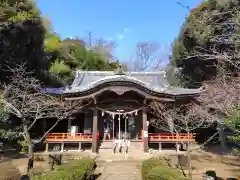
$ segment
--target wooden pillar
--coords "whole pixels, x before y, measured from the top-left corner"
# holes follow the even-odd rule
[[[93,123],[92,119],[93,117],[91,112],[87,111],[85,114],[84,119],[84,133],[91,133],[92,132],[92,128],[93,124],[91,123]]]
[[[146,112],[147,110],[145,106],[142,111],[143,128],[143,149],[145,153],[148,153],[148,131],[147,116],[147,112]]]
[[[98,142],[96,141],[98,141],[97,137],[98,127],[98,109],[95,108],[93,111],[93,122],[92,137],[92,151],[93,153],[97,153]]]

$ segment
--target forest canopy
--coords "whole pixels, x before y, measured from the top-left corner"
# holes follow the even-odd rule
[[[175,40],[173,44],[173,48],[171,62],[172,65],[182,69],[182,81],[185,81],[185,84],[189,86],[198,86],[205,80],[209,80],[216,76],[217,72],[217,66],[220,65],[226,70],[231,73],[235,71],[237,66],[239,66],[239,52],[240,17],[240,1],[236,0],[208,0],[203,2],[198,6],[191,10],[189,14],[181,28],[179,35]]]
[[[8,77],[12,74],[9,70],[20,64],[25,63],[29,71],[33,71],[36,77],[42,81],[44,85],[57,86],[62,86],[71,83],[76,68],[84,70],[115,70],[119,64],[118,61],[112,59],[112,53],[108,48],[110,42],[104,41],[104,43],[100,43],[100,41],[96,40],[95,44],[89,48],[88,43],[78,38],[73,38],[61,39],[59,35],[55,33],[48,18],[42,16],[34,1],[26,0],[4,0],[0,2],[1,9],[0,10],[1,17],[0,18],[0,45],[1,49],[0,62],[0,78],[1,82],[8,82]]]

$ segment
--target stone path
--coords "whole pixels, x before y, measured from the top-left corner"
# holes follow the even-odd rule
[[[140,169],[140,162],[133,162],[125,161],[121,161],[119,162],[112,162],[98,163],[98,165],[101,170],[101,175],[99,178],[99,180],[141,180]]]

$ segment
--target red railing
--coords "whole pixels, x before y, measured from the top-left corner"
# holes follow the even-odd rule
[[[195,134],[191,133],[192,134],[184,133],[148,133],[148,137],[150,142],[152,141],[152,142],[156,141],[163,142],[195,142]]]
[[[148,138],[150,142],[190,142],[194,142],[195,140],[195,134],[191,133],[192,134],[182,133],[148,133]],[[92,134],[80,133],[49,133],[46,137],[46,142],[64,142],[71,141],[75,142],[80,141],[78,142],[85,141],[92,141]],[[143,131],[141,139],[143,140]],[[98,139],[99,134],[97,134],[97,141]]]
[[[80,133],[49,133],[46,137],[46,142],[50,142],[67,141],[92,141],[92,134]]]

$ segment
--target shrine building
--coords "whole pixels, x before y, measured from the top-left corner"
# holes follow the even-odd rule
[[[188,137],[187,134],[173,134],[166,132],[162,132],[152,127],[149,123],[150,112],[149,111],[149,102],[154,101],[172,103],[185,101],[189,101],[197,96],[205,90],[203,88],[195,89],[189,89],[171,86],[167,81],[165,71],[149,72],[123,72],[120,67],[117,72],[111,71],[85,71],[77,70],[74,81],[71,86],[62,88],[45,88],[46,93],[61,95],[65,101],[71,101],[80,100],[83,102],[91,102],[91,104],[85,108],[72,120],[70,119],[62,122],[47,136],[45,141],[46,145],[46,152],[51,144],[59,144],[63,152],[67,144],[77,144],[78,150],[81,151],[87,143],[92,152],[96,154],[100,150],[109,148],[114,140],[126,139],[130,142],[130,146],[135,143],[139,143],[139,150],[146,153],[149,152],[149,144],[158,144],[160,150],[163,143],[181,143],[187,141],[191,138],[191,142],[195,141],[194,136]],[[103,136],[107,128],[108,133],[106,137]]]

